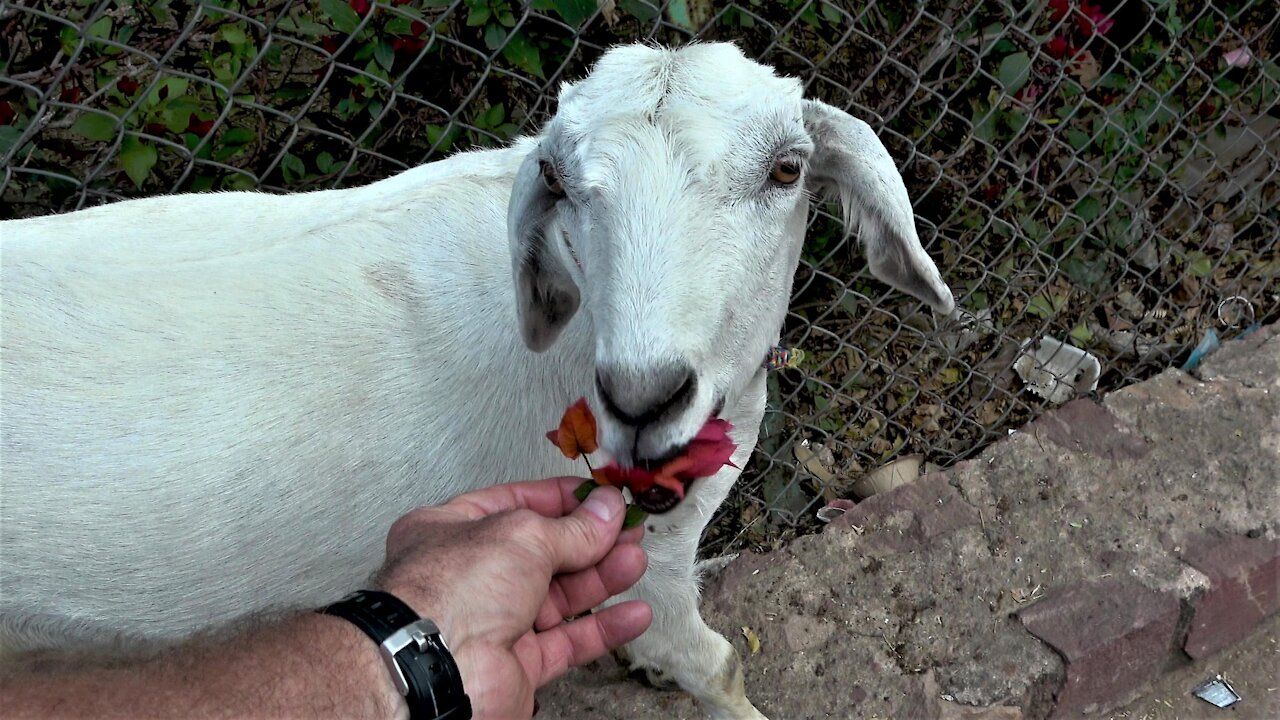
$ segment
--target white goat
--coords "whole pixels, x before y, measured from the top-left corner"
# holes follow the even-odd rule
[[[704,44],[674,50],[632,45],[607,52],[586,79],[561,88],[559,110],[540,135],[504,149],[461,154],[364,187],[286,196],[237,193],[161,197],[0,224],[3,314],[0,646],[12,653],[45,648],[125,647],[172,641],[266,608],[318,606],[364,584],[382,560],[385,532],[401,513],[475,488],[525,478],[582,473],[542,437],[571,401],[586,394],[598,410],[604,451],[626,464],[662,458],[681,448],[714,412],[734,423],[738,466],[747,464],[765,408],[764,354],[777,342],[800,252],[811,191],[837,193],[878,277],[949,314],[953,298],[917,239],[909,197],[889,155],[866,124],[824,104],[802,99],[801,83],[748,60],[733,45]],[[654,606],[654,626],[627,649],[632,662],[692,692],[714,717],[762,717],[744,695],[740,662],[730,643],[699,617],[695,553],[700,534],[739,473],[731,468],[694,484],[686,502],[648,522],[649,572],[631,593]]]

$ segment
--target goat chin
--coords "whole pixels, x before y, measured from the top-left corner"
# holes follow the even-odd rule
[[[114,655],[181,640],[249,616],[320,605],[364,584],[381,563],[386,530],[404,512],[486,485],[584,471],[558,454],[543,437],[569,402],[595,393],[597,368],[611,369],[610,391],[647,423],[628,428],[616,417],[602,417],[602,443],[657,455],[694,435],[714,408],[735,427],[736,467],[748,461],[765,407],[763,353],[777,341],[802,244],[810,193],[827,192],[842,201],[849,225],[859,227],[874,274],[947,314],[954,302],[916,235],[910,202],[892,159],[865,123],[801,96],[801,85],[743,57],[730,45],[708,44],[673,50],[634,45],[609,51],[586,79],[561,89],[559,110],[540,134],[500,150],[463,153],[361,188],[278,196],[250,193],[183,195],[122,202],[64,215],[0,223],[2,442],[0,645],[11,653],[95,647]],[[686,501],[648,523],[649,570],[627,595],[649,601],[656,616],[651,630],[627,648],[634,665],[690,690],[715,717],[761,717],[746,698],[737,653],[700,618],[694,557],[701,532],[739,473],[731,467],[694,484]],[[678,410],[650,385],[657,367],[681,390]]]

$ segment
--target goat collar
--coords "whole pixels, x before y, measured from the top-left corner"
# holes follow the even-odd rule
[[[762,365],[766,371],[785,369],[796,369],[805,358],[805,352],[799,348],[791,348],[780,346],[771,346],[765,355]]]

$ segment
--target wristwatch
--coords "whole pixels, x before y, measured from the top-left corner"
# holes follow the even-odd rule
[[[407,700],[411,720],[469,720],[473,717],[470,701],[464,690],[458,668],[437,626],[431,620],[422,618],[393,594],[362,589],[317,612],[342,618],[357,626],[376,643],[398,691]]]

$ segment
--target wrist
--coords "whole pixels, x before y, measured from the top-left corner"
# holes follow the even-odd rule
[[[370,708],[373,712],[366,716],[404,720],[409,719],[409,709],[406,701],[397,690],[380,654],[378,646],[361,630],[342,618],[319,614],[311,614],[305,622],[311,623],[317,636],[325,641],[320,646],[328,650],[334,667],[339,668],[337,677],[348,677],[360,706]]]
[[[472,717],[472,710],[456,661],[439,628],[431,618],[423,616],[399,597],[384,590],[363,590],[356,592],[316,612],[342,619],[361,632],[376,647],[386,675],[392,678],[394,689],[405,701],[411,720],[437,719],[468,720]]]

